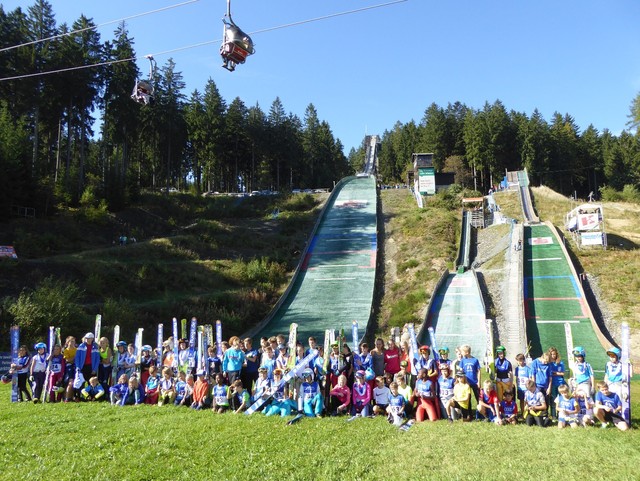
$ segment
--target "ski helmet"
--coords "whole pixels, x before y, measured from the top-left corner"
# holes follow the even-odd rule
[[[152,351],[152,347],[149,345],[143,345],[142,348],[142,352],[147,351],[151,352]]]
[[[46,350],[46,344],[43,342],[39,342],[35,344],[34,347],[35,350],[41,349],[41,348]]]
[[[12,377],[6,374],[1,376],[1,381],[3,384],[7,384],[11,382],[12,378]]]
[[[445,346],[443,346],[437,351],[441,354],[448,354],[449,352],[449,348]]]
[[[496,349],[496,353],[502,352],[503,353],[507,352],[506,351],[506,348],[503,346],[498,346]]]
[[[374,378],[375,380],[375,372],[371,369],[367,369],[365,372],[364,376],[366,381],[372,381]]]
[[[364,378],[365,376],[365,371],[363,370],[358,370],[355,375],[359,378]]]
[[[120,347],[121,346],[126,348],[127,347],[127,343],[124,341],[119,341],[116,345],[116,347]]]
[[[313,370],[309,368],[307,368],[303,370],[302,375],[303,379],[305,379],[308,377],[312,379],[313,379]]]
[[[621,355],[621,351],[620,349],[616,347],[613,347],[607,351],[607,355],[611,356],[612,355],[616,356],[617,359],[620,359]]]
[[[585,349],[581,346],[575,346],[573,350],[573,355],[576,356],[580,356],[584,358],[586,357],[585,354]]]

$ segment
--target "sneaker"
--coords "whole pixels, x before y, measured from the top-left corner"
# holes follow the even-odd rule
[[[606,423],[602,423],[601,428],[602,429],[607,429],[609,424],[608,422],[604,422]]]
[[[453,420],[450,416],[448,419],[448,423],[453,423]]]

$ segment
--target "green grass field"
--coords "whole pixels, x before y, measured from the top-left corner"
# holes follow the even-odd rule
[[[443,480],[638,479],[637,463],[640,459],[640,402],[634,403],[634,430],[623,433],[614,428],[544,429],[521,425],[502,427],[486,423],[450,424],[443,421],[416,425],[409,432],[401,432],[381,418],[356,420],[348,424],[344,418],[307,419],[288,427],[284,419],[205,412],[167,406],[113,407],[107,404],[9,404],[9,386],[2,386],[0,393],[3,407],[0,411],[0,455],[2,480],[84,479],[105,480],[314,480],[318,479],[371,480],[416,479]],[[634,398],[640,400],[640,383],[633,384]]]

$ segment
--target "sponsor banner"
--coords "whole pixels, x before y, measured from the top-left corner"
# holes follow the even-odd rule
[[[591,213],[587,214],[578,214],[578,230],[583,231],[587,231],[596,229],[599,225],[599,213]]]
[[[434,195],[436,191],[435,176],[435,168],[418,168],[419,180],[419,190],[421,194],[425,195]]]
[[[603,232],[585,232],[581,234],[581,239],[582,245],[603,245]]]

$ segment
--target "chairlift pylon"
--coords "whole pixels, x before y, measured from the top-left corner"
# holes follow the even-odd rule
[[[154,93],[153,82],[157,65],[152,55],[146,55],[145,58],[149,59],[150,67],[148,79],[137,79],[131,96],[133,100],[141,104],[148,105],[152,103],[154,98]]]
[[[227,11],[222,21],[224,26],[223,31],[223,41],[220,49],[220,53],[223,59],[222,67],[232,72],[238,64],[243,64],[247,56],[252,55],[255,51],[252,39],[235,24],[231,16],[230,5],[230,0],[227,0]]]

